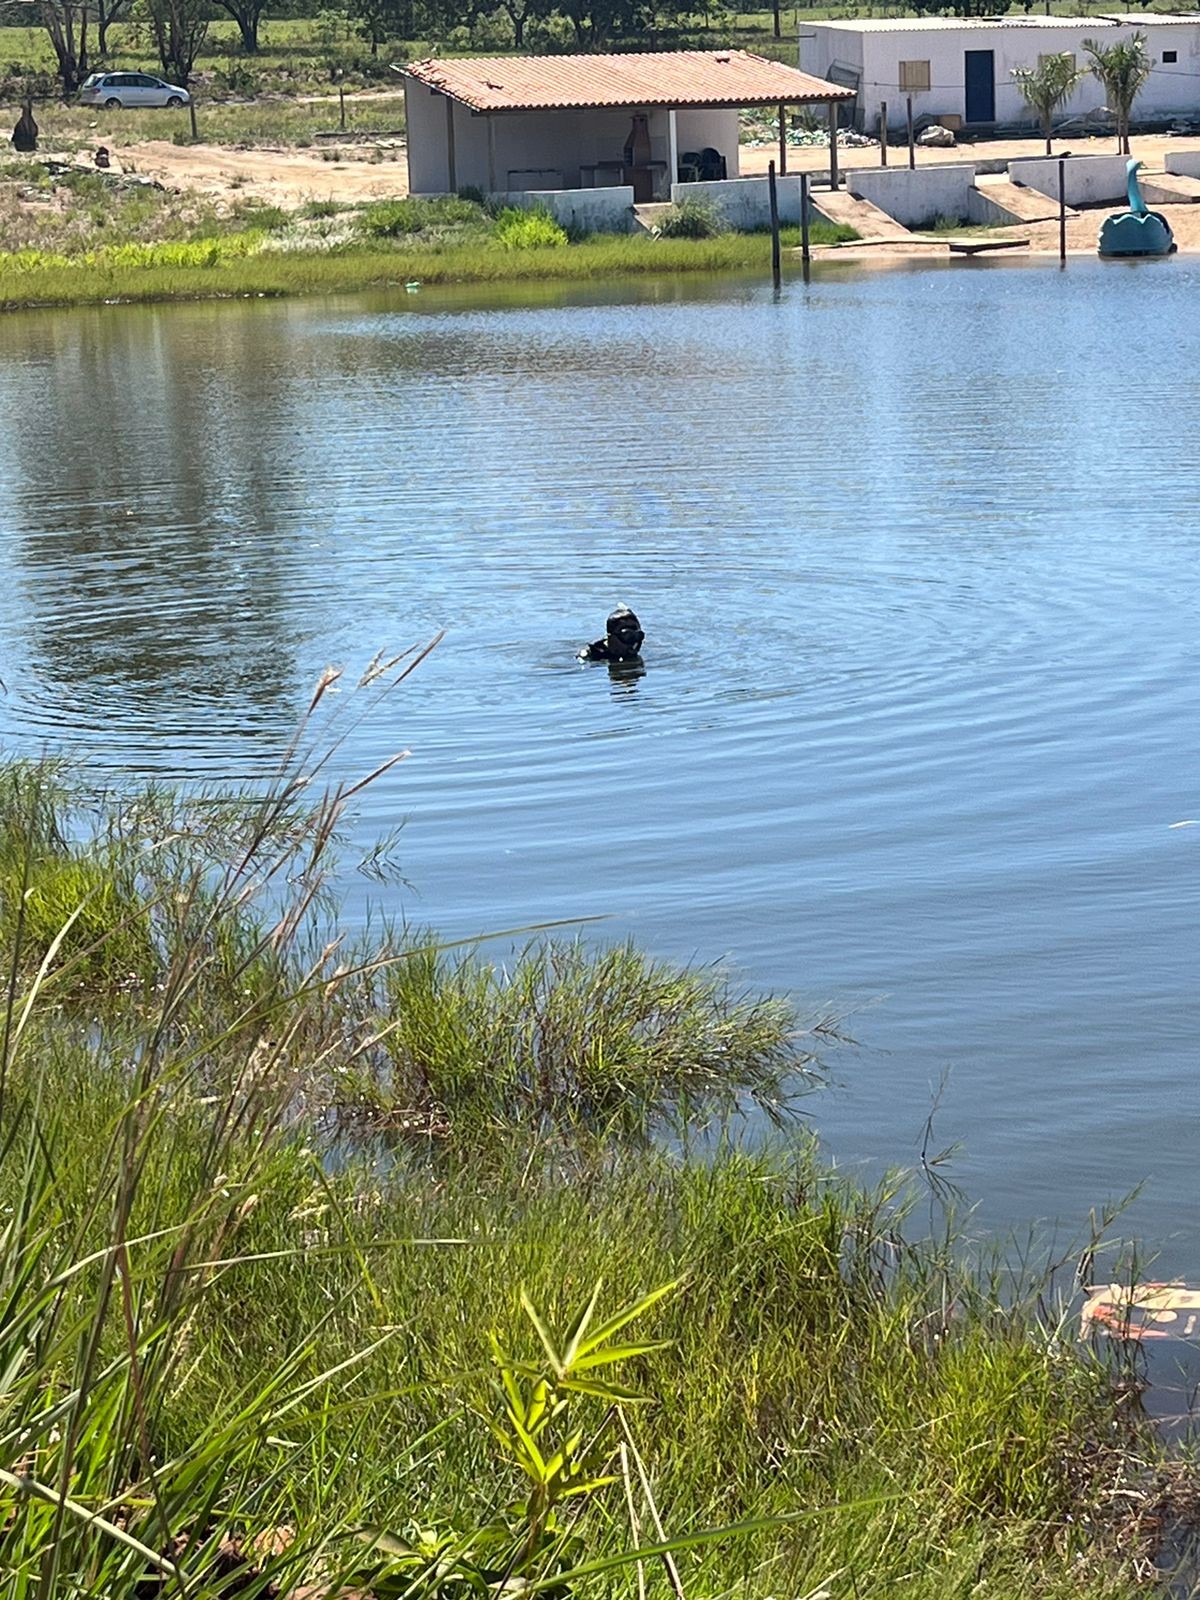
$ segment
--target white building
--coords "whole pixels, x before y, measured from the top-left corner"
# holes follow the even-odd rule
[[[1012,68],[1035,68],[1042,56],[1069,53],[1086,66],[1085,39],[1109,43],[1144,33],[1151,64],[1150,77],[1134,104],[1137,121],[1200,116],[1200,17],[1147,13],[1072,19],[1034,15],[971,19],[940,17],[848,20],[804,25],[800,33],[800,65],[806,72],[857,89],[856,125],[871,132],[878,127],[883,102],[887,104],[887,125],[894,130],[905,126],[907,96],[912,95],[914,118],[957,119],[965,126],[1037,123],[1012,79]],[[1091,74],[1083,79],[1057,120],[1081,116],[1104,107],[1104,92]]]

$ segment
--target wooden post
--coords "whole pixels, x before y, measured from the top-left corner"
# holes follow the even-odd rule
[[[344,88],[344,81],[339,77],[338,87],[339,95],[339,125],[341,130],[345,132],[346,126],[345,93]]]
[[[781,254],[779,217],[775,163],[772,159],[768,167],[768,183],[772,245],[772,274],[774,291],[778,292],[781,287]]]
[[[781,176],[787,174],[787,138],[786,107],[781,103],[778,109],[779,155],[779,171]]]
[[[909,166],[910,170],[915,169],[915,145],[913,115],[913,106],[912,95],[906,97],[906,113]]]
[[[830,154],[830,186],[835,192],[839,187],[837,138],[838,134],[837,118],[838,114],[838,102],[828,101]]]
[[[451,194],[457,194],[457,182],[454,117],[454,102],[449,96],[445,96],[447,134],[447,162],[448,176],[447,191]]]
[[[193,142],[198,142],[198,137],[195,96],[194,92],[190,92],[189,97],[189,108],[191,135]]]
[[[885,168],[888,164],[888,137],[887,114],[887,102],[883,100],[880,104],[880,114],[879,133],[881,156],[881,166]]]
[[[801,245],[802,260],[806,268],[810,260],[809,201],[809,176],[807,172],[802,172],[800,176]]]
[[[1066,234],[1065,168],[1066,163],[1065,158],[1060,157],[1058,163],[1059,213],[1059,246],[1060,266],[1065,266],[1067,257]]]

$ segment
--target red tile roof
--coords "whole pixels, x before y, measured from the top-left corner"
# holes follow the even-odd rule
[[[853,99],[856,91],[827,82],[786,65],[739,49],[718,51],[641,52],[628,54],[432,59],[411,63],[403,69],[407,76],[475,110],[485,112],[602,108],[745,106],[786,102],[791,104]]]

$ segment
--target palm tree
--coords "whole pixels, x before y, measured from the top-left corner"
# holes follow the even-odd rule
[[[1011,70],[1016,85],[1026,103],[1040,118],[1046,142],[1046,155],[1052,154],[1052,121],[1054,114],[1069,98],[1084,75],[1084,69],[1076,67],[1073,53],[1047,55],[1041,59],[1037,68],[1016,68]]]
[[[1132,107],[1151,70],[1144,33],[1135,33],[1131,39],[1105,46],[1093,40],[1085,40],[1083,46],[1091,59],[1090,71],[1101,83],[1105,91],[1107,103],[1117,118],[1118,153],[1130,155],[1129,126]]]

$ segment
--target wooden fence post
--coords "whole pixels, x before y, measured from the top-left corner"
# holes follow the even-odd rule
[[[768,169],[768,178],[770,217],[772,244],[772,273],[774,290],[778,292],[781,287],[781,251],[779,215],[775,161],[770,161]]]

